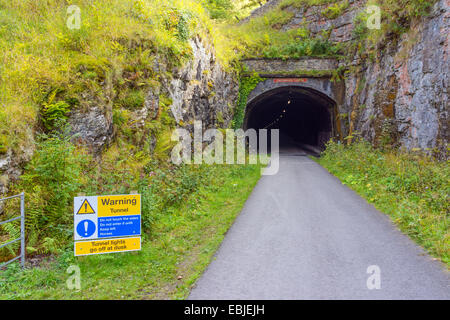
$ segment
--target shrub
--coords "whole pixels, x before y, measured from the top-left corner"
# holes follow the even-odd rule
[[[0,135],[0,155],[6,153],[8,149],[8,140],[6,135]]]

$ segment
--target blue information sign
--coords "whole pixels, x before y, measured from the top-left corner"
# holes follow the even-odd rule
[[[102,217],[98,217],[98,238],[118,237],[122,236],[141,235],[141,219],[140,215],[133,215],[131,216]]]

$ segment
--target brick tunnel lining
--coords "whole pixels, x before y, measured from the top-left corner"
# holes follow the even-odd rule
[[[324,149],[326,143],[333,135],[334,128],[333,121],[333,111],[335,107],[335,102],[325,95],[315,90],[299,87],[284,87],[271,90],[261,95],[250,102],[247,107],[244,125],[244,129],[280,129],[280,144],[285,145],[295,143],[308,145],[320,149]]]

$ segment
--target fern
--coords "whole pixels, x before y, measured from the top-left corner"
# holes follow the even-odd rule
[[[61,91],[60,89],[54,89],[47,98],[47,102],[44,102],[41,109],[41,118],[44,125],[47,130],[52,130],[57,122],[63,120],[67,120],[67,114],[70,110],[70,106],[67,102],[63,101],[54,102],[57,96]]]
[[[44,104],[41,112],[42,116],[42,120],[46,129],[48,130],[52,130],[57,120],[67,120],[67,115],[70,110],[69,104],[64,101],[60,101],[53,104]]]

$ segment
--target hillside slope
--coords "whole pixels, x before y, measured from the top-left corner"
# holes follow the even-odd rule
[[[74,8],[71,1],[0,0],[0,180],[0,195],[25,191],[27,196],[27,249],[29,254],[52,252],[66,246],[71,235],[70,214],[73,196],[80,192],[93,194],[104,193],[125,193],[142,188],[157,170],[177,181],[176,176],[194,174],[196,169],[177,168],[170,165],[171,134],[174,126],[192,129],[194,120],[203,120],[204,129],[228,127],[232,118],[234,105],[238,92],[236,72],[231,66],[232,56],[227,57],[213,46],[221,37],[215,30],[217,22],[211,19],[202,2],[191,0],[78,1]],[[0,228],[0,240],[7,239],[17,234],[19,226],[14,223]],[[173,202],[164,196],[165,191],[172,192],[170,180],[160,186],[158,203]],[[8,204],[6,208],[0,207],[2,218],[15,213],[16,204]],[[193,185],[173,192],[175,197],[179,192],[180,202]],[[13,252],[17,246],[12,245],[10,249],[2,248],[1,252],[7,256]]]

